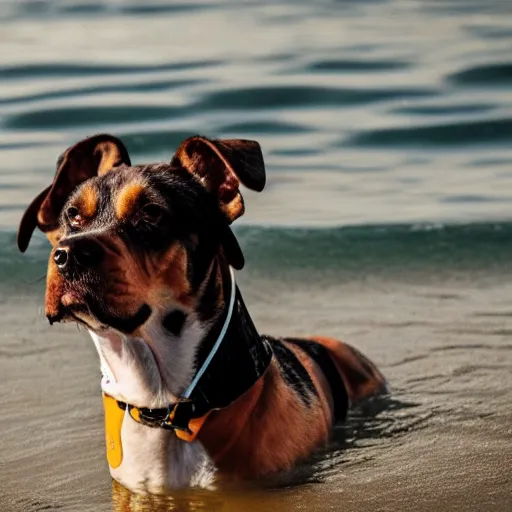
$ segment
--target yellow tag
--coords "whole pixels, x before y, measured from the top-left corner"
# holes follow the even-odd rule
[[[105,427],[106,449],[108,464],[114,469],[120,466],[123,456],[121,437],[121,429],[124,417],[125,411],[120,408],[115,399],[103,393],[103,399],[105,418]]]

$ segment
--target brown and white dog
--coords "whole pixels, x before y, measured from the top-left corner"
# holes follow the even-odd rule
[[[344,420],[350,404],[386,390],[385,379],[372,363],[359,352],[337,340],[315,337],[310,339],[272,338],[258,334],[234,281],[233,270],[243,268],[244,257],[229,225],[245,211],[239,183],[260,192],[265,186],[264,162],[258,142],[243,140],[209,140],[200,136],[185,139],[169,163],[132,166],[124,143],[110,135],[96,135],[75,144],[59,158],[54,182],[36,197],[23,216],[18,233],[18,247],[24,253],[36,226],[46,234],[52,246],[47,275],[46,314],[50,322],[71,321],[87,326],[100,356],[106,423],[107,457],[113,478],[135,492],[163,492],[182,487],[211,485],[215,474],[230,479],[252,479],[289,469],[327,442],[334,422]]]

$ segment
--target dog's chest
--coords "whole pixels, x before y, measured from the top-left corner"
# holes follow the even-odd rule
[[[110,461],[116,460],[116,464],[109,464],[110,472],[113,478],[132,491],[158,493],[173,489],[193,486],[210,487],[212,483],[214,470],[202,445],[197,441],[191,443],[178,439],[173,431],[143,425],[134,420],[127,411],[123,413],[115,407],[114,414],[122,413],[119,420],[112,421],[111,413],[105,406],[106,428],[115,441],[117,454]],[[145,403],[155,406],[162,406],[158,401],[163,394],[162,385],[157,368],[147,346],[142,343],[129,343],[126,339],[117,348],[110,339],[101,338],[91,333],[99,355],[103,375],[102,384],[102,391],[117,400],[125,401],[132,404]]]
[[[160,493],[167,490],[193,486],[208,487],[213,483],[213,468],[205,451],[199,442],[188,443],[178,439],[172,431],[144,426],[138,423],[125,413],[121,430],[122,454],[122,463],[116,468],[109,467],[113,478],[129,489],[135,492],[143,492]]]

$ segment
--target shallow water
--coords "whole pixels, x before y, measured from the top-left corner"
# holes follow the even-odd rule
[[[0,3],[0,306],[3,320],[0,341],[1,404],[0,510],[203,510],[213,511],[300,510],[512,510],[512,310],[511,306],[512,204],[512,5],[509,0],[424,0],[188,2],[124,1],[4,1]],[[83,136],[107,131],[123,138],[135,162],[168,160],[181,139],[198,132],[213,137],[251,137],[262,143],[269,181],[264,194],[247,193],[247,211],[236,230],[248,259],[238,281],[259,329],[276,334],[322,334],[340,337],[360,348],[384,370],[393,390],[392,396],[353,413],[348,424],[336,430],[332,446],[277,488],[182,494],[164,502],[139,499],[111,485],[104,457],[99,375],[95,353],[85,333],[69,327],[47,327],[42,310],[47,244],[37,235],[27,255],[18,255],[14,245],[16,225],[25,206],[51,179],[58,154]]]

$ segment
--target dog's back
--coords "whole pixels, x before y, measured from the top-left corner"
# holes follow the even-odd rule
[[[387,385],[384,377],[373,363],[360,352],[351,346],[336,339],[325,337],[314,336],[309,338],[284,338],[281,342],[296,352],[300,351],[306,354],[320,368],[328,382],[333,401],[334,415],[335,421],[345,419],[347,406],[388,390]]]
[[[198,436],[207,448],[218,468],[226,475],[235,475],[252,478],[269,474],[292,467],[297,460],[307,457],[315,448],[327,444],[333,425],[345,419],[350,405],[370,397],[387,391],[386,381],[374,364],[358,351],[345,343],[329,338],[313,337],[309,339],[297,338],[274,338],[264,335],[262,339],[272,350],[272,360],[264,376],[247,392],[227,408],[214,412]]]

